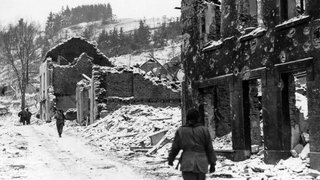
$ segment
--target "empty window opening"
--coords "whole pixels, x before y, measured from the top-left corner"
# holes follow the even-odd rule
[[[200,24],[200,30],[201,38],[203,38],[204,42],[205,43],[211,40],[219,40],[220,38],[221,10],[220,12],[221,3],[218,1],[209,1],[211,2],[206,2],[203,12],[200,17],[201,17]]]
[[[281,6],[280,12],[281,20],[284,21],[288,19],[288,0],[280,0],[280,8]]]
[[[239,2],[238,7],[239,22],[241,26],[241,27],[245,28],[250,27],[257,27],[258,25],[258,17],[259,19],[258,10],[258,1],[256,0],[245,0]]]
[[[296,0],[296,9],[297,13],[301,15],[304,14],[306,6],[305,8],[305,6],[306,2],[305,4],[305,0]]]
[[[305,11],[305,0],[281,0],[280,3],[280,11],[281,21],[285,21],[294,17],[299,16],[297,15],[302,15]]]
[[[229,86],[217,86],[209,88],[204,91],[204,107],[203,105],[204,113],[204,117],[205,125],[208,127],[216,149],[225,150],[232,150],[232,137],[231,118],[230,97],[229,90]]]
[[[262,101],[261,83],[261,79],[251,79],[253,80],[243,81],[243,107],[244,127],[244,131],[247,145],[252,148],[251,149],[252,154],[253,153],[257,153],[264,148],[263,143],[263,129],[262,108],[262,104],[261,99]]]

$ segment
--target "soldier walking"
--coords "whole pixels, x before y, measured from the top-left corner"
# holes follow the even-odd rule
[[[30,109],[26,108],[26,124],[29,125],[30,125],[30,122],[32,114],[29,110]]]
[[[61,138],[62,136],[61,137],[63,129],[63,128],[65,121],[65,117],[63,111],[60,109],[56,110],[55,113],[54,117],[56,120],[56,125],[59,137]]]
[[[24,126],[26,123],[27,117],[27,113],[25,109],[23,109],[18,113],[18,117],[20,117],[20,124],[21,122]]]
[[[186,119],[187,121],[186,125],[180,127],[176,132],[170,153],[169,152],[168,163],[171,167],[175,158],[181,149],[183,150],[179,162],[181,165],[180,169],[182,172],[182,176],[184,180],[205,180],[209,164],[210,166],[210,173],[215,172],[216,156],[212,144],[212,142],[208,128],[203,126],[199,119],[199,113],[197,109],[193,108],[188,110]]]

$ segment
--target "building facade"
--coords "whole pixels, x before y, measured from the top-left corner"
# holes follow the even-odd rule
[[[235,160],[242,160],[251,156],[251,144],[264,144],[264,157],[266,163],[273,163],[290,156],[290,150],[293,145],[293,127],[295,123],[295,112],[294,83],[294,79],[302,77],[306,78],[306,87],[308,102],[308,119],[310,138],[310,167],[320,171],[320,143],[319,139],[320,121],[320,78],[320,66],[319,62],[320,52],[320,22],[319,17],[320,1],[314,0],[260,0],[222,0],[221,2],[212,0],[181,0],[181,18],[183,29],[182,61],[185,72],[185,78],[182,89],[183,114],[188,108],[198,107],[202,113],[204,122],[208,126],[213,137],[221,135],[227,131],[232,131],[232,142],[233,156]],[[261,108],[262,115],[258,115]]]

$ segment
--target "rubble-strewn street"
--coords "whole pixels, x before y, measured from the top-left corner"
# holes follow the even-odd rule
[[[180,124],[180,108],[158,108],[142,105],[135,106],[124,106],[118,110],[110,114],[101,120],[87,127],[69,127],[68,132],[76,130],[85,138],[87,142],[95,146],[103,151],[111,151],[115,153],[124,160],[128,160],[130,164],[140,168],[147,173],[155,175],[164,179],[179,178],[180,172],[168,166],[166,160],[171,143],[166,144],[155,153],[146,156],[147,151],[141,152],[134,150],[130,150],[130,147],[138,146],[144,140],[146,147],[150,147],[150,139],[148,135],[153,134],[154,129],[161,130],[168,129],[167,138],[171,139],[175,130]],[[218,157],[217,169],[215,173],[208,175],[208,179],[272,179],[315,179],[320,173],[308,168],[308,159],[294,158],[290,158],[287,160],[282,160],[276,165],[266,165],[263,161],[263,154],[261,151],[258,155],[254,155],[248,160],[240,162],[233,162],[222,157]],[[214,141],[213,147],[223,147],[226,142],[220,141]],[[214,144],[220,142],[222,144]]]
[[[139,0],[125,3],[120,0],[98,0],[56,1],[30,0],[27,4],[24,0],[1,1],[0,12],[0,180],[16,179],[21,180],[107,180],[228,180],[320,180],[320,1],[314,0],[161,0]],[[29,11],[36,6],[40,11]]]
[[[45,124],[39,125],[35,123],[27,126],[22,126],[18,124],[16,113],[12,113],[13,116],[4,116],[0,117],[0,136],[1,140],[0,147],[1,151],[0,174],[0,180],[17,179],[39,180],[43,179],[47,180],[54,179],[68,180],[73,179],[81,180],[92,179],[156,179],[153,177],[146,177],[140,174],[133,168],[119,162],[116,158],[112,158],[108,153],[97,150],[85,144],[81,138],[66,134],[63,134],[63,138],[58,137],[54,124]]]
[[[175,169],[176,161],[173,167],[168,166],[166,160],[171,144],[171,140],[176,129],[180,124],[180,108],[167,107],[163,108],[157,108],[145,105],[126,105],[93,124],[88,126],[79,126],[73,121],[67,121],[63,135],[60,139],[56,131],[55,122],[47,123],[33,117],[30,125],[24,127],[18,123],[17,111],[10,106],[11,114],[0,117],[1,141],[0,147],[1,151],[0,179],[56,179],[57,175],[61,179],[147,179],[167,179],[172,180],[181,179],[180,171]],[[294,158],[282,160],[276,165],[267,165],[263,163],[263,156],[261,152],[242,162],[234,162],[219,156],[215,173],[207,175],[208,179],[314,179],[319,178],[320,172],[308,169],[308,159]],[[159,137],[169,139],[150,154],[150,149],[157,145],[153,145],[150,136],[162,131],[167,132]],[[213,147],[224,146],[224,141],[214,141]]]

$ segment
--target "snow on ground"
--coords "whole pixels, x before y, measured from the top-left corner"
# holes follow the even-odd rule
[[[145,140],[146,146],[150,146],[150,140],[147,135],[152,134],[155,129],[169,129],[169,137],[173,137],[174,132],[181,125],[181,116],[180,108],[175,107],[157,108],[145,105],[128,105],[121,108],[93,124],[87,127],[80,127],[69,129],[70,131],[79,132],[83,135],[88,143],[104,151],[109,151],[114,153],[131,164],[144,170],[146,173],[158,176],[164,179],[180,179],[180,172],[167,165],[166,159],[171,146],[170,142],[156,152],[155,154],[147,155],[143,152],[135,152],[130,150],[129,146],[139,146],[140,140]],[[263,161],[263,153],[261,152],[257,155],[253,155],[249,160],[238,162],[234,162],[218,156],[218,160],[215,173],[207,175],[208,179],[272,179],[313,179],[320,175],[320,172],[309,169],[308,164],[309,159],[303,159],[299,157],[282,160],[276,165],[266,165]],[[231,142],[224,142],[220,141],[213,141],[213,148],[220,149],[219,147]],[[174,167],[177,165],[176,159]]]
[[[165,179],[172,180],[181,179],[181,172],[174,168],[177,163],[177,159],[172,167],[168,166],[166,160],[171,145],[170,141],[155,153],[148,155],[144,152],[134,151],[129,147],[139,147],[143,141],[146,147],[151,147],[149,135],[156,131],[167,129],[169,139],[173,137],[175,130],[181,125],[181,111],[179,107],[155,107],[144,105],[127,105],[111,113],[104,118],[87,127],[78,125],[73,121],[67,121],[62,139],[58,138],[54,121],[48,124],[34,118],[31,126],[19,126],[17,114],[18,109],[10,108],[11,114],[0,117],[0,180],[16,178],[23,179],[49,179],[58,175],[63,179],[74,179],[75,175],[77,179],[107,179],[105,175],[113,179],[128,179],[127,175],[132,179]],[[215,173],[207,174],[207,179],[267,179],[271,180],[280,179],[299,179],[299,180],[320,178],[320,172],[309,169],[309,158],[303,159],[299,157],[282,160],[276,165],[266,165],[263,161],[263,153],[258,153],[247,160],[239,162],[234,162],[219,155]],[[218,144],[215,140],[213,144],[216,149],[224,143]]]
[[[41,124],[43,125],[34,124],[23,126],[19,124],[17,114],[13,113],[12,115],[2,116],[0,118],[0,180],[16,179],[31,180],[53,180],[57,179],[64,180],[68,180],[72,179],[83,180],[91,179],[98,180],[105,180],[109,179],[122,180],[127,179],[140,180],[157,179],[157,177],[147,176],[140,172],[136,169],[121,162],[110,154],[96,149],[91,146],[85,145],[84,141],[79,137],[72,136],[68,134],[64,133],[63,138],[59,138],[54,124]]]

